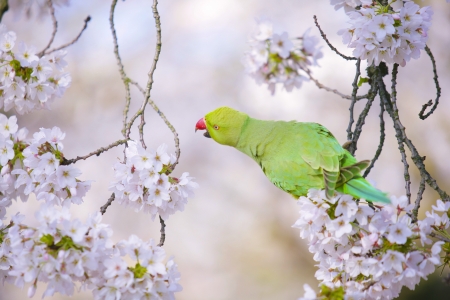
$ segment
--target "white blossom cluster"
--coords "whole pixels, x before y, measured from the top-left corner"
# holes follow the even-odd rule
[[[24,128],[18,129],[17,120],[16,116],[7,117],[0,113],[0,220],[4,219],[6,215],[6,208],[11,205],[11,200],[20,197],[25,201],[26,199],[25,195],[15,188],[16,176],[11,173],[15,166],[21,167],[20,161],[21,151],[26,147],[25,140],[28,131]]]
[[[289,92],[295,87],[300,88],[303,82],[309,80],[308,74],[310,73],[309,67],[317,65],[317,59],[322,58],[322,53],[317,45],[319,41],[317,37],[310,35],[309,30],[305,32],[303,36],[295,39],[290,39],[286,32],[279,34],[273,33],[273,25],[267,20],[262,20],[258,22],[258,28],[249,41],[251,49],[245,53],[243,62],[246,70],[250,75],[259,84],[266,83],[273,96],[278,82]]]
[[[434,243],[427,236],[433,231],[445,231],[449,226],[449,215],[450,203],[443,203],[440,199],[424,220],[412,223],[410,215],[414,205],[409,205],[406,197],[391,197],[392,204],[371,207],[361,202],[357,203],[348,195],[339,195],[327,201],[324,191],[310,190],[307,197],[299,198],[300,217],[293,226],[300,229],[300,237],[308,241],[309,251],[314,254],[314,260],[318,262],[318,270],[315,275],[324,288],[344,291],[347,299],[391,299],[398,296],[403,286],[413,289],[422,278],[426,279],[440,263],[440,255],[443,242],[439,241]],[[307,287],[303,299],[323,299]],[[431,247],[424,246],[432,243]]]
[[[348,0],[344,1],[330,0],[331,4],[337,8],[344,7],[347,15],[350,19],[350,28],[338,30],[338,34],[342,36],[344,44],[348,44],[349,48],[354,48],[353,55],[376,65],[383,61],[387,63],[396,63],[403,66],[412,58],[416,59],[420,57],[420,51],[424,49],[426,45],[428,28],[431,26],[431,18],[433,14],[431,7],[427,6],[422,8],[411,0],[404,1],[398,0],[389,2],[388,6],[384,6],[375,1],[365,0],[357,1]]]
[[[12,218],[12,226],[0,227],[0,266],[1,281],[11,282],[22,289],[26,283],[32,283],[27,292],[30,298],[35,294],[38,282],[42,282],[48,284],[43,297],[60,293],[66,295],[72,295],[77,283],[81,283],[85,287],[92,290],[95,299],[174,299],[174,292],[180,291],[181,287],[177,283],[180,278],[176,265],[171,258],[164,264],[165,252],[152,241],[144,242],[134,236],[115,245],[111,242],[112,231],[109,226],[101,223],[101,214],[98,212],[92,215],[84,223],[77,219],[72,220],[68,209],[64,208],[60,211],[51,206],[45,205],[35,214],[40,225],[36,228],[30,227],[23,223],[24,215],[17,215]],[[124,258],[126,254],[135,261],[130,267]]]
[[[126,163],[117,162],[114,167],[115,171],[115,181],[111,182],[110,189],[115,193],[115,199],[120,203],[133,208],[136,212],[141,211],[151,214],[153,220],[158,213],[165,220],[177,211],[183,211],[188,197],[193,196],[193,190],[198,186],[189,175],[186,171],[178,178],[172,177],[166,174],[176,159],[174,155],[170,155],[166,152],[167,146],[164,144],[158,147],[157,152],[150,152],[145,149],[138,143],[134,141],[129,141],[125,152],[126,158]]]
[[[11,196],[19,196],[24,202],[32,192],[36,195],[37,200],[41,200],[48,204],[70,206],[70,204],[81,204],[85,195],[90,188],[91,181],[80,181],[77,177],[81,175],[81,171],[72,165],[60,165],[63,158],[63,146],[62,141],[66,135],[57,126],[50,129],[41,128],[39,132],[34,133],[33,138],[30,142],[21,144],[24,148],[19,154],[21,159],[16,162],[14,169],[8,173],[2,171],[2,175],[12,181],[16,178],[13,186],[16,193]]]
[[[165,264],[163,261],[165,257],[165,252],[162,248],[155,245],[154,241],[144,242],[135,235],[131,235],[128,240],[123,240],[116,245],[116,251],[112,257],[104,260],[102,267],[103,271],[102,276],[97,276],[91,279],[89,286],[93,288],[94,299],[152,299],[171,300],[175,299],[174,293],[182,290],[182,287],[177,283],[180,279],[180,274],[175,263],[171,257]],[[124,259],[125,255],[133,261],[134,266],[130,267],[127,263],[130,259]]]
[[[67,51],[61,50],[57,51],[42,57],[38,57],[36,49],[32,46],[28,47],[24,42],[19,42],[15,50],[16,38],[16,34],[12,31],[8,31],[5,25],[0,24],[0,107],[7,111],[13,108],[20,114],[24,114],[37,109],[50,109],[50,106],[55,99],[61,97],[69,86],[71,82],[71,76],[67,73],[63,73],[64,68],[67,64],[64,59]]]

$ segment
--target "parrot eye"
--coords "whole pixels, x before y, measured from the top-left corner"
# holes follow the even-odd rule
[[[218,131],[219,127],[218,125],[214,125],[213,127],[216,131],[217,129]]]

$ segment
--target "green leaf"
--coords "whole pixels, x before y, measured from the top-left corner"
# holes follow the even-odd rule
[[[40,240],[42,242],[48,246],[50,247],[54,245],[54,239],[52,235],[48,234],[44,235],[43,235]]]
[[[133,272],[134,276],[134,278],[141,278],[147,273],[147,269],[139,264],[138,262],[135,267],[136,268],[129,267],[129,270]]]
[[[21,66],[19,61],[17,60],[12,60],[11,62],[10,60],[10,65],[12,66],[16,73],[20,71]]]
[[[326,297],[327,300],[344,300],[345,292],[342,286],[337,288],[333,289],[330,288],[325,285],[322,285],[321,288],[321,295]]]
[[[361,84],[368,83],[370,79],[365,77],[360,77],[358,83],[358,87],[360,87],[363,85]]]

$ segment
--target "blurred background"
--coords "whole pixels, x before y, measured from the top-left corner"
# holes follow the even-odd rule
[[[177,130],[180,139],[181,157],[174,175],[188,171],[201,186],[183,211],[172,215],[167,222],[165,250],[168,256],[174,255],[181,275],[182,292],[175,294],[179,300],[278,299],[296,299],[303,295],[303,284],[307,283],[317,290],[314,262],[304,242],[298,237],[298,229],[290,228],[298,218],[298,207],[292,197],[273,186],[253,161],[234,149],[221,146],[193,131],[195,123],[209,111],[224,105],[233,107],[257,118],[319,122],[331,130],[341,143],[346,142],[349,101],[317,88],[313,83],[307,83],[299,90],[288,93],[279,88],[273,97],[265,86],[259,86],[245,74],[241,61],[250,35],[256,28],[255,18],[264,16],[273,20],[275,32],[287,31],[290,36],[300,36],[309,28],[319,37],[313,21],[314,14],[330,40],[341,52],[351,55],[351,51],[343,45],[336,31],[347,26],[344,11],[335,12],[329,1],[283,0],[173,0],[159,2],[162,30],[162,52],[155,72],[152,98]],[[19,117],[19,127],[27,127],[31,133],[42,127],[58,126],[66,133],[64,154],[68,158],[86,154],[120,139],[125,93],[114,55],[112,38],[109,27],[110,1],[93,0],[89,1],[72,1],[69,7],[59,7],[56,11],[59,29],[54,45],[58,46],[72,40],[82,28],[84,19],[89,15],[93,18],[79,41],[67,49],[68,70],[72,77],[72,84],[62,99],[57,100],[50,111],[41,111]],[[422,105],[436,96],[431,63],[425,52],[399,70],[398,97],[400,116],[409,136],[422,155],[426,155],[426,166],[444,190],[450,191],[448,154],[450,150],[450,120],[449,116],[450,44],[450,5],[442,0],[418,1],[418,5],[431,5],[435,12],[428,42],[437,62],[442,92],[441,102],[436,112],[424,122],[417,117]],[[150,0],[118,1],[115,19],[121,56],[129,77],[145,86],[155,47],[155,31]],[[123,156],[121,147],[76,164],[83,171],[82,180],[95,180],[83,206],[72,206],[73,216],[83,219],[106,203],[110,195],[108,186],[113,177],[112,165]],[[404,195],[403,167],[391,123],[387,120],[386,144],[380,158],[368,178],[382,190],[398,196]],[[144,239],[159,239],[160,224],[143,213],[136,213],[113,202],[102,219],[113,227],[115,242],[135,234]],[[324,58],[319,60],[320,68],[313,69],[314,76],[325,85],[350,95],[355,63],[346,61],[334,54],[321,39]],[[9,11],[1,21],[22,40],[40,50],[47,44],[52,32],[51,20]],[[358,159],[372,159],[379,141],[379,105],[376,101],[366,121],[356,154]],[[151,150],[163,143],[168,144],[170,151],[175,152],[172,133],[150,106],[146,114],[145,141]],[[417,292],[402,291],[403,299],[448,299],[450,288],[443,283],[439,268],[436,274],[416,288]],[[35,221],[33,215],[40,205],[33,198],[26,203],[15,203],[8,213],[22,212],[27,215],[31,225]],[[26,299],[26,291],[7,284],[0,287],[0,299]],[[422,216],[439,197],[435,192],[427,188],[421,207]],[[410,162],[414,197],[417,192],[419,176],[414,164]],[[141,105],[142,96],[132,87],[132,112]],[[71,299],[92,299],[89,290],[74,294]],[[45,288],[42,284],[35,297],[40,297]],[[66,296],[56,295],[50,299],[70,299]],[[365,103],[360,102],[355,106],[359,112]]]

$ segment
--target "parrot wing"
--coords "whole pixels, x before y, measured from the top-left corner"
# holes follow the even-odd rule
[[[331,198],[334,194],[337,183],[339,179],[340,169],[340,161],[345,155],[345,151],[330,132],[326,128],[319,124],[315,123],[285,123],[287,127],[278,127],[276,143],[272,143],[274,149],[265,154],[260,164],[267,177],[277,186],[283,190],[295,196],[299,196],[306,195],[310,188],[315,188],[320,189],[325,188],[327,197]]]

